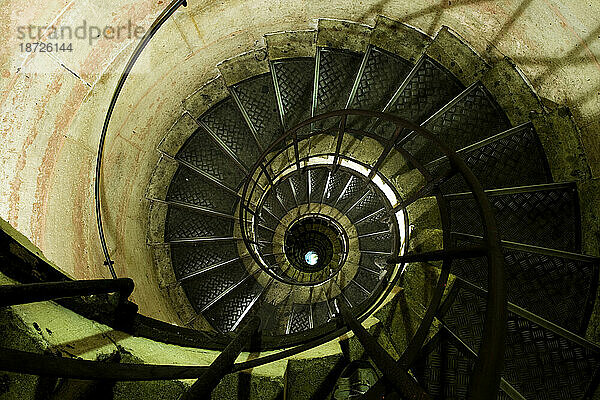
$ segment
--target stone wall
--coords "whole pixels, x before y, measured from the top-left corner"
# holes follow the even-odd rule
[[[109,128],[102,191],[108,242],[119,276],[130,276],[137,283],[133,298],[144,314],[167,321],[176,321],[175,314],[160,292],[151,266],[152,258],[146,246],[148,211],[144,193],[159,155],[155,147],[182,111],[181,101],[217,73],[215,66],[221,60],[262,45],[262,34],[274,31],[313,28],[317,17],[349,19],[372,25],[378,13],[411,24],[432,35],[443,25],[448,25],[471,43],[482,55],[493,58],[497,50],[512,58],[547,104],[567,105],[575,117],[594,178],[600,176],[600,141],[596,138],[600,125],[600,28],[598,20],[600,5],[596,0],[501,0],[497,1],[457,0],[331,2],[316,1],[227,0],[191,2],[166,23],[143,54],[122,93]],[[73,40],[73,51],[50,54],[21,52],[18,28],[29,25],[77,26],[85,20],[88,25],[125,25],[129,22],[147,28],[167,3],[152,1],[70,2],[66,0],[27,2],[8,0],[1,6],[3,43],[0,53],[0,116],[0,215],[26,236],[69,275],[78,278],[109,277],[101,254],[95,220],[93,188],[97,143],[108,104],[120,73],[137,41],[133,38],[106,39],[102,37],[95,41]]]

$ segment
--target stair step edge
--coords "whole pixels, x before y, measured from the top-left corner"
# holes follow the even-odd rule
[[[291,58],[310,57],[314,57],[316,53],[316,38],[317,30],[311,29],[309,30],[286,31],[270,33],[264,35],[267,46],[268,60],[273,61]]]
[[[425,54],[436,61],[450,71],[466,86],[468,86],[480,79],[489,68],[487,62],[471,48],[467,41],[466,41],[455,32],[443,25],[425,51]]]
[[[230,87],[255,76],[269,73],[269,67],[266,47],[255,49],[242,53],[218,63],[217,67],[226,85]]]
[[[319,19],[317,23],[317,29],[316,46],[351,51],[359,53],[365,52],[368,44],[373,27],[356,22],[336,19]]]
[[[376,19],[375,27],[371,33],[370,42],[371,45],[382,49],[397,55],[413,63],[417,61],[426,50],[431,43],[433,39],[422,31],[417,28],[395,20],[380,15]]]

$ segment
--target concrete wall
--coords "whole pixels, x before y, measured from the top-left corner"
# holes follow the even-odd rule
[[[158,157],[155,147],[181,112],[181,101],[216,73],[216,62],[260,45],[264,32],[310,28],[318,17],[342,18],[372,24],[377,13],[409,23],[432,35],[444,24],[450,26],[468,40],[481,54],[491,51],[490,43],[517,62],[542,97],[571,108],[581,129],[581,136],[595,177],[600,177],[600,142],[596,136],[600,128],[600,3],[596,0],[510,0],[488,1],[471,0],[379,1],[328,1],[254,0],[190,1],[188,8],[181,8],[156,36],[140,60],[123,91],[110,126],[105,159],[103,194],[108,241],[119,275],[132,277],[137,284],[133,298],[142,313],[170,322],[180,322],[158,289],[146,245],[147,209],[145,190]],[[56,0],[36,2],[5,0],[0,9],[0,29],[4,43],[0,49],[0,215],[27,236],[67,273],[78,278],[107,277],[95,225],[93,183],[97,144],[105,113],[118,77],[137,41],[132,38],[85,40],[62,40],[73,43],[73,52],[22,54],[18,28],[30,24],[78,27],[85,20],[88,26],[123,26],[130,22],[147,28],[165,6],[166,1],[78,1]]]

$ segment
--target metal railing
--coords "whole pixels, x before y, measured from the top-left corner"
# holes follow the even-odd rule
[[[341,110],[310,118],[288,131],[267,149],[251,171],[260,171],[273,186],[273,177],[269,176],[264,158],[292,146],[296,168],[300,172],[303,163],[299,151],[299,132],[322,120],[334,118],[338,121],[333,128],[326,131],[311,132],[308,136],[323,133],[337,135],[332,165],[334,173],[338,169],[344,156],[341,148],[345,135],[349,134],[374,138],[384,145],[384,150],[369,174],[369,180],[375,177],[389,153],[393,150],[398,151],[427,178],[427,185],[420,191],[391,210],[391,215],[400,208],[405,207],[425,195],[436,192],[435,188],[448,177],[458,173],[462,175],[477,201],[484,229],[483,247],[468,251],[443,248],[443,252],[401,257],[391,256],[390,264],[417,260],[424,261],[438,259],[443,261],[442,272],[420,327],[397,364],[392,366],[376,346],[366,345],[374,358],[383,360],[384,374],[393,380],[405,377],[404,373],[398,377],[393,373],[399,368],[402,372],[407,370],[423,344],[438,309],[449,274],[450,263],[453,258],[485,254],[488,260],[489,276],[489,290],[482,343],[471,382],[470,399],[494,398],[498,388],[502,368],[506,315],[506,293],[502,268],[503,260],[499,238],[491,206],[478,180],[462,159],[434,136],[420,127],[407,121],[387,114],[360,110]],[[194,367],[159,365],[128,365],[126,369],[95,362],[61,359],[12,350],[1,351],[0,368],[13,371],[69,377],[141,380],[188,378],[205,376],[206,367]],[[186,0],[173,0],[154,22],[135,49],[120,77],[108,108],[99,141],[95,180],[95,203],[97,223],[105,263],[113,278],[117,277],[107,244],[103,225],[101,193],[102,163],[106,138],[113,111],[130,72],[146,46],[167,19],[182,5],[186,5]],[[309,343],[298,347],[236,365],[232,364],[231,357],[241,350],[242,339],[234,338],[230,348],[234,350],[227,351],[218,374],[207,379],[204,387],[212,387],[226,373],[249,368],[290,356],[327,341],[350,329],[354,330],[362,342],[370,340],[351,314],[342,306],[344,327]],[[409,153],[397,145],[403,134],[419,135],[426,139],[447,157],[452,167],[451,173],[441,177],[434,177]],[[372,118],[394,124],[396,129],[389,139],[363,130],[354,130],[348,122],[348,116]],[[252,230],[246,230],[250,204],[241,207],[240,220],[245,241],[253,247]],[[448,222],[448,214],[442,194],[436,193],[442,216],[442,222]],[[242,199],[247,199],[250,182],[259,182],[250,174],[244,186]],[[9,360],[17,355],[33,362],[20,366]],[[244,325],[244,336],[255,328],[255,323]],[[394,386],[400,390],[403,381],[397,381]]]
[[[398,363],[405,371],[412,365],[430,330],[447,284],[451,261],[456,258],[487,257],[489,269],[489,290],[481,349],[471,384],[470,398],[492,398],[498,389],[503,362],[503,354],[506,317],[506,293],[503,274],[503,255],[492,208],[478,180],[462,159],[435,136],[418,125],[394,116],[379,112],[346,109],[323,114],[306,120],[284,134],[266,149],[250,171],[242,191],[242,204],[239,215],[239,222],[242,227],[242,236],[249,249],[256,248],[254,233],[257,226],[247,223],[255,220],[256,206],[251,203],[261,180],[268,182],[271,188],[277,180],[278,176],[269,176],[270,163],[289,149],[293,149],[293,157],[289,162],[294,165],[297,173],[307,166],[309,158],[300,156],[299,143],[316,135],[336,135],[336,149],[334,153],[311,154],[310,157],[328,156],[333,159],[331,167],[334,172],[338,169],[344,156],[341,144],[344,136],[349,134],[355,137],[367,137],[377,140],[385,148],[369,173],[370,178],[374,177],[392,150],[397,151],[426,178],[426,182],[413,196],[390,209],[390,215],[395,216],[394,212],[401,208],[405,208],[424,196],[435,194],[438,201],[444,234],[444,250],[434,252],[390,258],[388,262],[393,265],[402,262],[424,262],[438,260],[443,262],[441,272],[431,300],[421,324]],[[444,197],[436,188],[456,175],[462,176],[478,204],[484,235],[484,244],[478,248],[458,249],[448,248],[449,238],[449,215]],[[451,167],[438,176],[434,176],[411,154],[403,148],[403,138],[419,136],[448,159]],[[363,126],[379,126],[385,123],[394,125],[393,134],[385,137],[363,129],[354,129],[348,123],[349,117],[375,120]],[[313,125],[326,125],[323,120],[336,120],[332,127],[327,130],[306,132]],[[257,251],[254,259],[260,264],[261,259]],[[300,140],[299,130],[303,132]]]
[[[102,165],[106,138],[112,115],[120,94],[130,73],[139,57],[147,45],[160,28],[180,6],[187,6],[187,0],[173,0],[161,13],[146,32],[138,44],[128,61],[121,75],[109,104],[100,136],[96,163],[94,187],[95,206],[97,225],[102,249],[105,259],[104,263],[108,268],[112,277],[116,280],[117,276],[114,267],[114,261],[111,259],[110,252],[107,245],[103,226],[102,215],[101,190]]]

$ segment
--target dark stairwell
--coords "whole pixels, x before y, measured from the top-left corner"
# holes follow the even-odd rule
[[[568,142],[578,135],[569,113],[545,106],[510,59],[491,60],[482,58],[446,26],[432,37],[397,21],[379,16],[374,27],[322,18],[314,30],[267,34],[266,46],[228,59],[217,65],[220,73],[183,101],[185,110],[157,147],[160,157],[146,194],[150,202],[148,237],[162,291],[186,326],[180,327],[142,316],[127,299],[129,281],[96,282],[98,287],[69,295],[96,294],[57,301],[61,306],[134,337],[210,351],[200,368],[142,364],[117,344],[114,357],[87,363],[53,355],[38,356],[7,351],[2,359],[6,370],[55,377],[38,379],[36,398],[126,397],[138,389],[147,398],[205,398],[210,390],[214,398],[351,398],[340,387],[345,367],[364,361],[375,378],[361,388],[367,398],[461,398],[562,399],[592,398],[598,385],[600,348],[585,337],[596,297],[599,259],[584,254],[580,186],[564,177],[581,166],[575,158],[566,163],[552,140],[557,126]],[[13,234],[4,236],[5,275],[21,283],[69,280]],[[95,392],[99,379],[113,381],[107,393]],[[199,378],[189,390],[174,379]],[[126,373],[130,381],[161,380],[157,383],[117,383]],[[8,341],[5,347],[33,351],[30,345],[16,346]],[[113,264],[106,247],[107,268]]]

